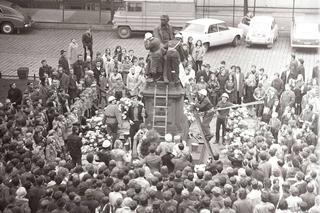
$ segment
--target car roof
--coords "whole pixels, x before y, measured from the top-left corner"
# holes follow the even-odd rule
[[[304,23],[308,22],[309,23],[320,23],[320,16],[318,15],[312,15],[308,16],[298,16],[294,18],[295,22]]]
[[[251,20],[251,22],[262,22],[266,23],[271,22],[275,19],[271,16],[254,16]]]
[[[1,6],[5,6],[10,7],[13,3],[8,1],[2,0],[0,0],[0,4]]]
[[[224,23],[224,21],[216,19],[208,18],[200,18],[202,19],[197,19],[186,22],[188,23],[197,24],[208,25],[215,24]]]
[[[125,0],[125,2],[156,2],[158,3],[165,2],[176,3],[174,2],[179,3],[193,3],[196,1],[194,0]]]

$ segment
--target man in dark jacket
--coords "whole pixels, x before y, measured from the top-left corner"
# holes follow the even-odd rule
[[[229,113],[229,109],[226,109],[222,110],[218,110],[218,112],[216,124],[216,143],[219,143],[220,139],[220,129],[222,125],[222,139],[224,142],[224,138],[226,129],[226,123],[227,117]],[[216,107],[219,108],[223,108],[228,107],[233,105],[232,103],[228,101],[229,97],[227,93],[223,93],[221,97],[221,101],[219,101]]]
[[[146,33],[145,35],[144,44],[146,49],[149,50],[148,61],[148,68],[146,72],[146,75],[154,80],[160,80],[161,77],[162,79],[163,71],[163,52],[161,48],[160,40],[159,39],[154,37],[151,33]]]
[[[67,58],[65,54],[66,52],[65,50],[61,50],[60,53],[61,56],[58,63],[60,67],[62,67],[64,72],[68,75],[70,74],[69,68],[69,64]]]
[[[11,83],[10,85],[10,89],[8,91],[8,95],[7,97],[11,102],[14,106],[17,106],[21,104],[22,100],[22,91],[18,88],[17,88],[15,83]]]
[[[275,73],[274,76],[274,78],[271,83],[271,86],[276,89],[278,97],[279,95],[279,98],[281,94],[284,89],[284,84],[282,80],[281,81],[279,73]]]
[[[78,56],[78,60],[73,64],[74,76],[75,74],[78,83],[80,83],[80,79],[84,78],[85,72],[84,74],[84,69],[85,65],[83,59],[83,57],[80,53]]]
[[[81,155],[82,140],[80,136],[79,138],[79,130],[78,126],[73,126],[72,130],[72,134],[67,137],[66,141],[66,145],[67,149],[69,152],[74,166],[79,165],[81,165],[81,159],[82,153]]]
[[[90,27],[82,36],[82,40],[84,51],[84,58],[86,61],[87,57],[87,50],[91,51],[90,52],[90,57],[92,61],[93,57],[93,48],[92,50],[93,44],[93,39],[91,29]]]
[[[299,60],[298,58],[299,64],[297,68],[297,72],[298,76],[300,73],[303,77],[304,82],[306,80],[305,77],[305,72],[304,61],[301,57]]]
[[[42,176],[40,176],[36,179],[36,183],[34,187],[33,185],[28,192],[28,194],[27,196],[29,200],[29,205],[31,209],[31,213],[36,213],[37,211],[40,207],[40,201],[43,196],[44,196],[45,192],[45,191],[42,186],[44,180]]]
[[[130,130],[131,146],[133,145],[134,137],[135,135],[138,131],[140,127],[140,124],[145,122],[145,109],[143,105],[139,103],[138,96],[136,95],[132,97],[133,104],[129,107],[128,114],[128,116],[130,124]]]
[[[49,78],[50,76],[51,78],[52,72],[52,67],[48,65],[46,60],[42,60],[41,63],[42,66],[39,69],[39,77],[42,82],[44,79],[45,74],[47,74]]]
[[[58,69],[60,84],[60,88],[64,90],[67,94],[68,92],[68,91],[70,80],[70,76],[64,72],[63,73],[63,69],[64,68],[60,67]]]
[[[205,136],[205,139],[209,142],[213,136],[212,135],[210,132],[210,123],[213,118],[214,114],[213,106],[208,97],[207,96],[207,90],[203,89],[198,92],[199,96],[199,100],[198,103],[195,104],[195,107],[199,109],[199,111],[204,113],[203,118],[203,120],[201,124],[202,130]]]

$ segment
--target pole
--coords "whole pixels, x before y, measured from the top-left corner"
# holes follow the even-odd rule
[[[294,20],[295,12],[295,0],[293,0],[293,4],[292,17],[292,22]]]
[[[102,2],[101,1],[103,0],[100,0],[99,3],[99,24],[101,24],[101,14],[102,16],[101,12],[102,13],[101,9],[102,11]]]
[[[203,6],[202,4],[203,12],[203,17],[204,19],[205,8],[206,0],[203,0]]]
[[[235,0],[233,0],[233,23],[232,21],[233,24],[233,28],[235,25]]]
[[[62,22],[64,22],[65,17],[64,16],[65,8],[64,4],[64,0],[62,2]]]
[[[254,7],[253,14],[255,17],[256,5],[256,0],[254,0]]]

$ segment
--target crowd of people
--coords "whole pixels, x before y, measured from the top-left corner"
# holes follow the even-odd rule
[[[185,68],[185,75],[188,80],[185,86],[185,99],[196,103],[195,107],[206,113],[210,110],[210,119],[205,117],[207,125],[202,125],[206,132],[210,135],[209,125],[213,117],[213,111],[227,102],[231,105],[256,102],[251,108],[255,111],[258,125],[262,129],[257,129],[253,141],[247,143],[247,151],[240,165],[232,165],[217,153],[201,168],[192,162],[192,155],[187,142],[182,140],[181,135],[166,134],[163,142],[155,130],[148,129],[144,122],[148,113],[140,103],[143,99],[143,89],[150,74],[157,74],[157,69],[153,71],[151,63],[157,68],[157,50],[145,58],[135,56],[134,51],[117,46],[114,51],[106,49],[104,54],[97,52],[93,59],[92,33],[89,29],[83,36],[84,55],[77,52],[79,47],[76,40],[72,40],[67,51],[61,50],[57,68],[49,66],[44,59],[39,70],[39,83],[28,83],[27,89],[23,92],[14,84],[10,85],[6,102],[0,105],[0,212],[9,213],[31,212],[43,213],[48,212],[61,213],[65,212],[166,213],[189,213],[194,212],[209,213],[303,213],[320,213],[320,177],[318,141],[319,99],[319,63],[313,68],[311,80],[307,80],[302,59],[297,60],[293,54],[286,70],[271,77],[265,69],[254,66],[247,72],[242,72],[240,67],[223,61],[212,70],[209,63],[203,63],[204,50],[201,43],[190,38],[186,44],[181,44],[187,54],[181,62]],[[99,110],[103,110],[105,129],[94,129],[94,131],[106,131],[112,140],[101,139],[99,148],[94,152],[84,155],[82,151],[82,139],[89,127],[86,120],[94,115]],[[98,91],[98,99],[93,101],[91,109],[80,117],[77,122],[69,123],[65,120],[72,110],[72,104],[76,102],[84,88],[93,87]],[[130,135],[133,146],[126,146],[118,132],[124,123],[118,104],[122,97],[131,98],[133,103],[129,108],[127,118],[130,124]],[[229,110],[218,113],[217,123],[225,129]],[[158,30],[171,31],[170,27],[162,24]],[[130,156],[131,149],[140,149],[139,154]],[[216,142],[224,141],[224,130],[221,136],[216,137]],[[162,33],[160,35],[173,39],[170,32]],[[153,80],[159,80],[160,75],[155,75]],[[146,40],[158,35],[148,35]],[[205,107],[201,102],[205,99]]]

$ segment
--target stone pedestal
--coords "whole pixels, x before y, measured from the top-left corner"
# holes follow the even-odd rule
[[[176,85],[173,83],[166,84],[163,82],[152,82],[147,84],[143,92],[143,96],[146,110],[147,113],[146,124],[148,128],[152,128],[153,123],[154,105],[155,85],[157,85],[157,96],[166,96],[166,85],[170,86],[169,87],[168,92],[168,105],[167,128],[167,133],[170,133],[174,135],[179,134],[183,134],[185,126],[184,122],[185,118],[183,111],[184,97],[184,90],[181,85]],[[160,109],[156,108],[156,115],[165,115],[165,109],[160,108]],[[166,99],[157,99],[157,105],[165,106]],[[162,137],[165,134],[164,130],[156,129]],[[164,118],[163,121],[158,121],[162,124],[156,123],[155,126],[162,125],[164,124]]]

